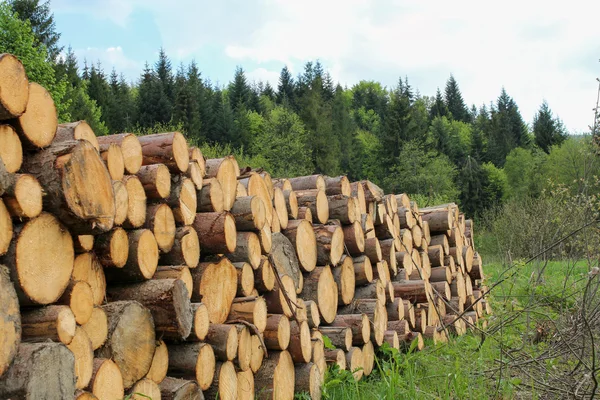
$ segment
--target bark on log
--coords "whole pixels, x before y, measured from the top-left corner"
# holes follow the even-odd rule
[[[288,180],[293,190],[298,191],[315,189],[324,190],[325,192],[327,186],[325,180],[322,175],[311,175],[309,176],[305,176],[293,178],[289,178]]]
[[[352,196],[352,189],[349,181],[347,177],[342,175],[337,177],[325,177],[326,193],[329,196],[337,195]]]
[[[426,281],[420,280],[409,280],[411,281],[392,282],[394,287],[394,295],[400,297],[405,300],[409,300],[418,303],[422,303],[427,302],[427,300],[430,296],[429,287]]]
[[[32,149],[45,148],[51,144],[57,131],[58,123],[56,108],[50,93],[44,87],[37,83],[33,82],[29,82],[27,104],[24,112],[11,121],[11,122],[21,139],[23,146],[28,149]]]
[[[392,302],[386,303],[386,309],[389,321],[393,321],[402,320],[405,318],[405,314],[404,301],[402,298],[398,297]]]
[[[362,377],[364,373],[363,369],[364,363],[362,352],[361,348],[353,347],[347,351],[346,356],[346,361],[347,369],[352,372],[353,376],[356,381],[359,381]]]
[[[310,208],[313,218],[320,223],[325,224],[329,218],[329,210],[328,199],[324,191],[324,190],[313,189],[313,190],[296,191],[297,200],[299,207],[306,207]]]
[[[169,377],[166,377],[159,385],[162,400],[204,400],[204,396],[197,383],[192,380],[187,380]]]
[[[108,318],[108,341],[95,353],[98,357],[112,359],[122,372],[124,388],[130,388],[136,382],[146,375],[150,368],[155,348],[155,334],[154,323],[150,311],[137,302],[133,301],[120,301],[109,303],[102,307]]]
[[[304,299],[315,301],[317,303],[322,319],[327,323],[331,323],[334,319],[337,313],[338,299],[338,291],[336,283],[330,267],[327,266],[323,267],[318,267],[304,278],[304,288],[302,294]]]
[[[352,332],[352,345],[361,346],[371,340],[371,323],[367,314],[354,310],[352,314],[339,313],[334,320],[329,326],[350,328]],[[351,306],[347,306],[340,309],[345,311],[346,308]]]
[[[238,333],[235,325],[223,324],[211,324],[207,335],[205,338],[205,343],[212,345],[216,359],[222,361],[231,361],[236,357],[238,348]]]
[[[236,296],[239,297],[243,297],[250,296],[254,288],[254,271],[251,265],[245,262],[238,262],[233,264],[236,269],[238,277],[238,282]]]
[[[230,212],[235,220],[236,228],[241,231],[260,231],[264,226],[266,222],[266,211],[264,202],[258,196],[246,196],[244,197],[237,197],[235,202]]]
[[[251,297],[249,298],[237,298],[233,301],[230,312],[228,316],[228,321],[232,322],[238,320],[246,321],[254,325],[261,334],[265,330],[267,321],[267,306],[263,297]]]
[[[386,240],[380,241],[381,248],[383,261],[387,263],[388,270],[388,274],[392,276],[396,275],[398,270],[397,265],[396,251],[395,244],[395,239],[388,239]]]
[[[290,342],[287,350],[295,363],[306,363],[310,362],[312,354],[312,350],[311,335],[309,327],[306,321],[300,323],[299,325],[297,321],[290,321]]]
[[[337,265],[340,261],[344,252],[344,234],[342,228],[337,225],[314,225],[313,228],[315,233],[317,248],[317,265]]]
[[[227,258],[233,262],[238,262],[249,263],[254,269],[259,267],[261,260],[261,250],[259,236],[253,232],[237,232],[236,242],[236,246],[233,252],[227,254]]]
[[[71,140],[87,140],[93,145],[96,150],[100,151],[99,143],[95,134],[91,128],[86,121],[78,121],[69,123],[59,124],[53,142],[59,142]]]
[[[28,174],[15,174],[11,176],[11,182],[4,190],[3,201],[9,213],[13,218],[30,219],[39,216],[42,211],[42,188],[36,178]]]
[[[386,288],[382,281],[378,279],[367,285],[355,289],[355,299],[378,299],[382,304],[386,304],[386,293],[385,295]]]
[[[272,291],[275,285],[275,275],[272,267],[269,260],[264,255],[259,266],[254,272],[254,285],[256,289],[260,292],[267,292]]]
[[[168,253],[160,255],[160,263],[166,265],[186,265],[190,268],[196,268],[199,262],[200,254],[200,244],[197,232],[193,227],[185,226],[187,227],[182,227],[176,228],[174,244]]]
[[[485,279],[485,276],[483,272],[483,263],[480,254],[476,252],[474,252],[473,260],[471,269],[468,273],[472,280],[481,280]]]
[[[445,232],[451,229],[453,225],[453,214],[447,210],[436,211],[422,214],[423,221],[428,221],[430,232]]]
[[[75,317],[77,324],[82,325],[88,322],[91,317],[94,305],[94,299],[91,286],[86,281],[74,281],[72,280],[67,287],[62,296],[54,304],[69,306]]]
[[[147,229],[137,229],[139,230],[129,231],[128,237],[129,243],[129,249],[127,262],[123,268],[113,269],[106,270],[108,280],[124,282],[136,282],[151,279],[157,269],[159,254],[159,250],[153,233]]]
[[[296,393],[307,392],[312,400],[321,400],[321,387],[323,383],[323,376],[317,365],[309,362],[309,363],[297,365],[295,367],[295,382],[294,389]]]
[[[49,340],[62,342],[64,344],[70,344],[75,335],[76,327],[76,323],[74,315],[68,306],[61,306],[53,305],[21,312],[22,341],[27,342],[37,342]]]
[[[223,195],[223,204],[224,210],[229,211],[235,202],[237,187],[237,177],[240,171],[236,168],[237,163],[233,157],[229,156],[224,158],[216,159],[210,159],[206,160],[206,176],[209,178],[216,178],[220,183]],[[250,190],[248,192],[249,195],[255,195]],[[269,217],[267,221],[271,221]]]
[[[201,247],[204,252],[211,254],[224,254],[233,252],[236,247],[236,238],[237,232],[235,224],[235,220],[231,214],[226,211],[221,213],[197,213],[192,226],[197,231]]]
[[[373,278],[373,272],[372,265],[370,259],[366,256],[361,256],[353,259],[353,265],[354,269],[355,279],[356,286],[360,286],[365,285],[372,282]]]
[[[225,322],[229,313],[232,302],[235,297],[237,290],[237,273],[235,268],[228,259],[224,258],[217,263],[202,263],[196,268],[191,271],[195,289],[192,294],[192,300],[196,302],[201,300],[208,309],[209,317],[211,323],[220,324]]]
[[[289,345],[291,334],[291,328],[289,318],[282,314],[272,314],[268,315],[265,329],[263,333],[263,339],[266,347],[270,350],[286,350]]]
[[[265,298],[267,305],[268,313],[284,314],[288,317],[291,318],[295,312],[296,308],[295,304],[297,296],[293,280],[287,275],[280,275],[282,285],[284,286],[282,288],[277,280],[276,281],[274,290],[265,294]],[[284,291],[292,304],[290,310]]]
[[[101,149],[111,144],[116,144],[120,146],[123,157],[125,171],[129,174],[137,174],[142,165],[142,148],[137,136],[131,133],[122,133],[118,134],[98,137],[98,141]]]
[[[437,234],[433,236],[431,236],[430,247],[437,245],[441,246],[443,251],[443,255],[448,255],[450,251],[450,248],[448,240],[446,234]]]
[[[307,207],[300,207],[299,206],[298,211],[297,219],[300,220],[304,219],[311,223],[315,222],[314,221],[314,218],[313,218],[311,209]]]
[[[189,165],[189,149],[185,138],[180,132],[170,132],[168,133],[162,133],[140,136],[139,141],[142,148],[142,165],[147,165],[163,163],[173,172],[186,172]]]
[[[122,268],[127,262],[129,251],[129,239],[126,231],[117,227],[111,231],[95,237],[94,248],[95,254],[97,254],[99,262],[106,268]]]
[[[288,217],[292,219],[298,219],[298,214],[299,208],[297,199],[296,195],[294,191],[290,189],[286,190],[287,189],[282,189],[286,204],[286,208],[288,212]]]
[[[207,390],[211,385],[214,378],[216,361],[213,349],[208,343],[183,343],[179,344],[168,344],[169,366],[168,373],[170,376],[193,379],[197,382],[201,390]]]
[[[346,365],[345,352],[340,349],[335,349],[333,350],[326,350],[324,353],[327,364],[331,365],[336,364],[340,370],[346,370]]]
[[[450,284],[452,281],[452,274],[449,267],[441,266],[439,267],[431,268],[431,274],[429,278],[430,282],[439,282],[444,281]]]
[[[361,255],[365,250],[365,244],[364,233],[361,226],[360,222],[356,221],[353,224],[344,226],[342,227],[344,234],[344,242],[347,250],[353,257],[357,257]]]
[[[352,224],[360,218],[360,215],[356,215],[356,208],[354,202],[354,198],[344,195],[339,195],[331,196],[327,196],[328,203],[329,209],[329,219],[336,219],[340,220],[344,224]]]
[[[140,181],[142,185],[147,198],[150,199],[160,200],[168,198],[171,192],[171,175],[168,168],[163,164],[154,164],[142,166],[136,175]]]
[[[371,260],[371,264],[375,264],[382,260],[382,254],[379,239],[375,237],[365,239],[365,243],[364,252],[366,256]]]
[[[197,193],[197,212],[222,212],[224,209],[224,194],[220,182],[215,178],[210,179],[204,179],[202,188]]]
[[[351,328],[344,326],[333,326],[329,325],[327,326],[320,326],[319,330],[321,334],[328,337],[333,345],[337,348],[340,348],[345,351],[349,351],[352,346],[353,336]]]

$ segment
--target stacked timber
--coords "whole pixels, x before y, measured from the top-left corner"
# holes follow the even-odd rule
[[[125,133],[96,137],[86,121],[58,125],[53,101],[43,87],[28,81],[22,64],[10,54],[0,55],[0,326],[0,398],[49,399],[118,399],[130,394],[135,398],[170,399],[255,399],[292,399],[297,392],[305,392],[318,400],[327,365],[350,370],[357,380],[372,373],[377,348],[386,344],[397,349],[422,348],[426,337],[438,343],[477,325],[477,320],[490,312],[480,256],[473,250],[473,227],[454,203],[421,209],[405,195],[386,194],[370,181],[350,182],[346,176],[331,177],[320,175],[274,179],[264,170],[241,169],[234,157],[207,159],[177,131],[141,136]]]

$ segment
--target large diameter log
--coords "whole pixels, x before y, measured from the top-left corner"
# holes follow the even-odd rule
[[[174,244],[176,231],[176,226],[174,214],[170,207],[166,204],[156,204],[147,206],[145,221],[143,227],[152,231],[156,240],[159,250],[164,253],[168,253]]]
[[[102,147],[98,147],[102,158],[107,167],[107,168],[112,180],[122,180],[124,176],[125,171],[125,167],[124,163],[123,154],[119,145],[113,143],[108,145],[103,145]]]
[[[121,372],[116,363],[110,359],[98,358],[93,359],[93,370],[90,382],[86,389],[92,392],[99,400],[110,399],[121,399],[124,395],[124,390]]]
[[[429,245],[427,252],[431,266],[432,267],[437,267],[444,266],[444,251],[442,245],[431,245],[430,247]]]
[[[168,344],[169,366],[168,373],[170,376],[195,379],[201,390],[206,390],[211,386],[215,373],[215,364],[216,362],[213,347],[206,343],[183,343],[179,344]]]
[[[10,215],[14,218],[36,218],[42,211],[42,188],[36,178],[28,174],[14,174],[11,184],[5,188],[5,192],[3,196],[3,200]]]
[[[54,102],[50,94],[44,87],[37,83],[33,82],[29,82],[29,91],[26,108],[23,113],[11,121],[12,124],[19,135],[24,146],[29,149],[44,148],[51,144],[56,134],[58,123],[57,114]]]
[[[108,318],[108,338],[106,342],[96,353],[98,357],[112,359],[120,369],[123,377],[124,388],[129,388],[148,373],[151,365],[155,349],[155,330],[151,312],[136,301],[119,301],[106,304],[102,307]]]
[[[189,165],[189,151],[186,139],[180,132],[170,132],[168,133],[162,133],[140,136],[139,141],[142,147],[142,165],[148,165],[161,163],[167,166],[171,171],[178,172],[186,172]]]
[[[233,252],[227,254],[227,258],[234,262],[242,262],[249,263],[254,269],[259,267],[261,260],[261,250],[259,237],[253,232],[238,232],[236,239],[236,246]]]
[[[356,282],[355,280],[354,263],[352,258],[348,256],[345,256],[339,267],[331,269],[338,288],[338,303],[345,304],[350,304],[354,298]]]
[[[237,289],[236,296],[241,297],[251,296],[254,289],[254,271],[251,265],[245,262],[238,262],[233,264],[237,271],[238,277],[238,284]]]
[[[239,172],[236,167],[237,163],[233,157],[229,156],[224,158],[216,159],[210,159],[206,160],[206,176],[209,178],[215,178],[219,181],[223,195],[223,209],[229,211],[235,202],[237,187],[237,176]],[[252,195],[256,194],[249,189],[247,194]],[[267,221],[271,221],[269,217]]]
[[[75,335],[72,341],[66,347],[73,353],[75,360],[75,366],[76,388],[81,389],[87,387],[91,379],[93,370],[93,364],[94,354],[91,342],[86,332],[81,328],[77,326]]]
[[[299,325],[297,321],[290,321],[290,342],[287,350],[295,363],[306,363],[310,362],[312,354],[312,346],[310,329],[306,321],[301,322]]]
[[[19,311],[19,305],[17,295],[9,278],[8,272],[4,266],[0,265],[0,304],[3,304],[0,308],[0,336],[2,339],[0,342],[0,377],[5,373],[15,356],[21,339],[21,314]]]
[[[217,360],[224,361],[231,361],[236,357],[238,348],[238,332],[235,325],[227,324],[211,324],[209,328],[207,336],[205,338],[205,342],[211,345]]]
[[[295,391],[298,393],[307,392],[312,400],[321,400],[321,387],[323,383],[323,376],[317,365],[313,363],[306,363],[306,364],[295,365]]]
[[[313,228],[315,233],[317,248],[317,265],[337,265],[340,261],[344,252],[344,234],[342,229],[339,225],[333,224],[326,225],[314,225]]]
[[[36,177],[44,190],[44,208],[57,216],[69,229],[73,234],[95,234],[110,230],[114,224],[115,204],[114,194],[109,174],[98,153],[91,143],[84,141],[67,141],[54,144],[26,158],[21,170]]]
[[[106,280],[103,268],[94,253],[84,253],[79,255],[75,258],[71,280],[76,281],[83,281],[89,284],[92,290],[94,305],[99,305],[104,302],[106,290]]]
[[[308,207],[311,211],[312,216],[320,223],[326,223],[329,218],[329,210],[328,199],[324,191],[314,189],[316,190],[311,190],[297,191],[296,194],[297,200],[299,207]]]
[[[257,372],[255,376],[255,385],[258,389],[258,395],[259,399],[285,400],[290,400],[294,398],[294,391],[295,373],[293,360],[287,351],[269,352],[269,357],[263,360],[262,366]]]
[[[364,233],[361,226],[360,222],[356,221],[350,225],[343,226],[344,238],[344,242],[347,249],[350,254],[355,257],[361,256],[365,249],[365,244]]]
[[[230,312],[228,317],[228,321],[233,322],[239,320],[248,322],[254,325],[261,334],[265,330],[267,321],[267,306],[263,297],[250,297],[248,298],[236,298],[232,304]]]
[[[142,149],[138,137],[131,133],[123,133],[121,134],[97,137],[101,148],[105,145],[116,144],[121,147],[125,169],[128,174],[137,174],[142,165]]]
[[[23,154],[21,142],[13,127],[9,125],[0,125],[0,159],[2,159],[4,166],[3,174],[6,175],[17,172],[21,167],[23,159]],[[2,188],[5,184],[0,184],[0,194],[2,194]]]
[[[236,228],[241,231],[254,230],[260,231],[266,222],[266,206],[262,199],[256,196],[246,196],[242,197],[237,197],[230,211],[235,220]]]
[[[197,208],[197,198],[195,186],[191,179],[188,178],[183,175],[177,175],[173,177],[171,187],[171,192],[166,202],[172,207],[175,219],[179,225],[191,225],[194,221]]]
[[[293,220],[288,223],[288,228],[282,231],[282,232],[290,241],[294,246],[298,259],[300,265],[304,271],[309,272],[315,268],[317,264],[317,243],[315,233],[310,223],[305,220]]]
[[[43,213],[39,216],[23,225],[14,226],[14,239],[10,242],[7,254],[3,257],[2,261],[8,268],[21,305],[34,304],[48,304],[54,302],[60,297],[67,286],[73,269],[74,251],[72,238],[68,231],[55,217],[48,213]],[[3,228],[1,221],[0,228]]]
[[[176,228],[174,244],[168,253],[160,255],[160,263],[166,265],[186,265],[190,268],[194,268],[198,266],[200,255],[200,244],[197,232],[193,227],[188,226]]]
[[[25,69],[20,60],[14,55],[8,53],[0,54],[0,86],[1,90],[0,103],[0,120],[10,119],[19,117],[26,111],[29,95],[29,83]]]
[[[108,334],[108,320],[106,314],[101,307],[94,307],[92,314],[90,318],[87,323],[81,326],[81,327],[87,334],[91,342],[93,350],[96,350],[100,347],[106,342]]]
[[[47,399],[59,400],[72,398],[75,391],[75,371],[74,367],[75,361],[72,353],[62,344],[47,342],[45,343],[24,343],[20,345],[17,355],[12,365],[0,379],[0,397],[7,399],[22,399],[26,400]]]
[[[125,286],[110,286],[107,291],[108,296],[111,301],[132,300],[139,302],[150,310],[154,321],[156,331],[160,333],[162,337],[176,339],[185,339],[190,333],[193,320],[193,316],[187,289],[185,283],[179,279],[155,279],[144,282]]]
[[[220,213],[197,213],[192,225],[198,234],[201,247],[204,252],[211,254],[224,254],[233,252],[236,247],[236,241],[237,233],[234,216],[227,212]]]
[[[168,198],[171,192],[171,175],[168,168],[163,164],[143,165],[136,174],[142,185],[147,198],[159,200]]]
[[[201,300],[207,308],[209,315],[210,322],[218,324],[225,322],[229,313],[232,302],[235,297],[237,290],[237,272],[235,268],[228,259],[224,258],[217,263],[203,263],[198,267],[191,271],[194,283],[194,290],[192,294],[192,300],[197,301]]]
[[[210,179],[204,179],[202,188],[197,193],[197,212],[222,212],[224,209],[224,194],[220,183],[215,177]]]
[[[99,262],[106,268],[121,268],[126,264],[129,252],[129,239],[126,231],[118,227],[108,232],[95,237],[94,246],[95,253],[98,257]]]
[[[139,230],[129,231],[128,237],[129,243],[129,249],[127,262],[123,268],[113,269],[106,270],[107,276],[112,280],[133,282],[151,279],[157,269],[159,256],[159,251],[157,243],[153,233],[147,229],[137,229]]]
[[[230,361],[225,362],[217,362],[215,368],[215,374],[212,386],[205,391],[205,396],[210,399],[236,400],[238,398],[237,387],[237,376],[234,364]]]
[[[327,323],[331,323],[334,319],[337,313],[338,299],[338,291],[335,279],[329,266],[318,267],[304,278],[304,287],[302,294],[304,299],[315,301],[317,303],[322,319]]]
[[[197,383],[192,380],[187,380],[170,377],[166,377],[159,385],[162,400],[204,400],[204,397]]]
[[[280,279],[282,286],[277,279],[274,290],[265,294],[265,298],[267,305],[268,313],[284,314],[291,318],[295,312],[296,307],[295,305],[297,296],[294,283],[291,277],[287,275],[282,275]],[[288,303],[287,299],[289,299],[291,304],[291,309]]]

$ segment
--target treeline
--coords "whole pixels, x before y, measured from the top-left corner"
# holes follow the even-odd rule
[[[498,98],[488,105],[467,106],[456,80],[451,75],[444,87],[433,96],[421,95],[404,76],[395,87],[387,88],[375,81],[364,80],[349,88],[336,83],[318,60],[306,63],[302,72],[295,77],[286,66],[282,69],[277,87],[273,87],[267,82],[249,82],[242,67],[238,67],[230,83],[224,86],[215,85],[202,74],[196,62],[174,66],[162,48],[154,65],[147,64],[136,82],[131,83],[115,70],[108,72],[98,63],[84,61],[82,70],[72,50],[59,47],[49,2],[40,4],[39,0],[14,0],[0,5],[0,25],[8,27],[0,32],[0,50],[17,54],[34,74],[31,78],[49,87],[59,107],[60,118],[64,120],[87,120],[98,135],[127,131],[144,132],[167,129],[178,129],[209,152],[230,149],[255,166],[263,166],[277,175],[288,176],[315,173],[334,175],[346,173],[352,180],[370,179],[392,192],[406,192],[417,196],[420,205],[432,201],[458,201],[464,211],[474,217],[511,194],[511,183],[505,170],[506,159],[518,149],[523,149],[530,154],[547,153],[566,139],[566,132],[561,122],[543,101],[530,128],[524,121],[515,102],[503,88]]]

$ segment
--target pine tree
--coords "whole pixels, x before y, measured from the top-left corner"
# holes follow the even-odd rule
[[[489,134],[490,126],[490,117],[485,104],[476,113],[471,113],[476,116],[472,125],[472,141],[470,155],[479,162],[483,162],[488,160],[487,155],[487,142],[486,138]]]
[[[323,79],[323,97],[325,101],[329,101],[333,100],[337,90],[337,88],[334,84],[333,80],[329,72],[326,72]]]
[[[449,112],[451,116],[454,120],[465,122],[470,122],[470,116],[467,108],[457,83],[453,75],[450,75],[445,88],[445,102]]]
[[[271,101],[274,101],[276,97],[275,91],[268,81],[266,83],[262,91],[261,95],[268,97]]]
[[[109,86],[101,64],[98,61],[97,65],[92,65],[90,72],[88,83],[87,92],[91,99],[96,101],[97,105],[99,106],[103,113],[108,111],[110,107],[109,103],[111,99]],[[105,122],[106,118],[104,118]]]
[[[442,96],[442,95],[440,90],[438,86],[435,98],[432,105],[430,109],[429,116],[430,121],[437,117],[441,117],[448,116],[449,114],[448,108]]]
[[[293,108],[295,104],[294,87],[295,86],[293,78],[287,66],[284,66],[281,71],[279,79],[277,95],[277,103],[289,106]]]
[[[146,62],[138,87],[137,106],[138,124],[143,128],[151,127],[158,122],[168,122],[171,117],[169,104],[165,104],[168,99],[162,89],[162,85],[157,76]]]
[[[22,21],[29,23],[38,43],[43,44],[46,48],[48,52],[48,61],[55,61],[63,48],[58,45],[61,35],[57,32],[53,15],[50,8],[50,0],[48,0],[42,3],[38,0],[10,0],[9,3],[12,9]]]
[[[399,156],[403,143],[412,139],[410,128],[411,121],[410,104],[410,98],[406,95],[407,93],[404,82],[400,79],[398,85],[390,94],[390,99],[385,116],[384,124],[380,137],[384,155],[388,162],[392,162]]]
[[[57,59],[57,64],[55,65],[55,69],[57,80],[61,80],[63,77],[73,86],[78,86],[81,81],[79,74],[77,60],[75,55],[70,45],[67,50],[66,57]]]
[[[529,145],[529,137],[527,127],[524,122],[516,104],[503,88],[494,108],[492,110],[488,141],[488,155],[490,159],[495,165],[500,167],[504,165],[506,157],[510,151],[516,147],[524,147]]]
[[[555,118],[546,101],[544,100],[534,118],[533,125],[533,131],[535,139],[535,143],[545,152],[549,155],[552,145],[560,145],[566,138],[566,133],[562,123],[558,117]]]
[[[250,102],[251,98],[251,90],[250,86],[247,82],[244,70],[239,66],[235,70],[234,80],[229,84],[228,93],[229,98],[229,102],[234,110],[236,110],[240,108],[249,109]]]
[[[163,48],[161,47],[159,51],[159,58],[155,65],[154,70],[159,80],[162,85],[162,89],[171,105],[174,101],[175,94],[174,85],[174,81],[171,62]]]

